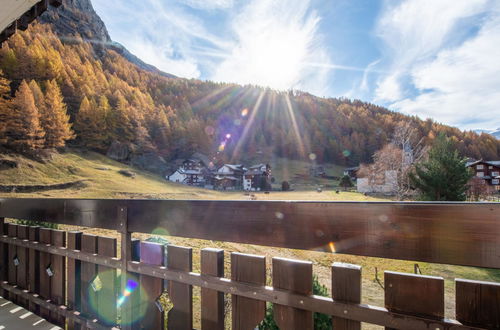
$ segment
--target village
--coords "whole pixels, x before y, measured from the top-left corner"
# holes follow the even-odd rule
[[[231,191],[271,191],[274,180],[271,165],[262,163],[246,167],[241,164],[224,164],[216,166],[210,161],[208,157],[200,153],[194,153],[190,158],[177,161],[178,168],[173,172],[165,176],[167,180],[176,183],[216,190]],[[344,168],[343,177],[329,176],[322,165],[311,164],[309,168],[309,177],[326,178],[338,182],[337,187],[351,188],[362,194],[378,194],[388,196],[397,196],[401,185],[398,179],[400,175],[397,169],[387,170],[377,173],[372,169],[360,171],[360,166]],[[470,159],[464,164],[467,168],[471,169],[473,176],[469,181],[468,196],[470,200],[500,194],[500,160],[491,161]],[[290,189],[290,183],[287,182],[286,187],[285,191]],[[321,192],[321,186],[314,188]]]
[[[199,153],[195,153],[190,158],[183,160],[178,169],[166,177],[167,180],[177,183],[217,190],[234,190],[257,191],[267,191],[271,190],[271,166],[268,164],[258,164],[248,167],[248,168],[241,164],[224,164],[218,167],[209,161],[208,157]]]

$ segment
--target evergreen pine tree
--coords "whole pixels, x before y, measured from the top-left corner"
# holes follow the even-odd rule
[[[466,165],[466,160],[460,157],[458,152],[454,147],[452,142],[442,133],[437,136],[429,153],[428,160],[422,162],[416,165],[414,173],[410,173],[410,181],[412,185],[420,191],[420,198],[423,200],[438,201],[464,201],[466,197],[467,184],[472,175]]]
[[[45,140],[45,146],[49,148],[56,148],[64,146],[67,140],[74,138],[74,135],[69,122],[70,118],[67,112],[67,108],[56,80],[47,81],[46,83],[45,106],[42,117],[42,125],[46,133]]]
[[[5,134],[7,139],[6,144],[14,150],[22,152],[30,151],[42,148],[44,144],[44,139],[45,133],[40,123],[40,115],[36,106],[35,105],[33,94],[27,83],[23,80],[14,98],[12,110],[6,119],[6,125]]]
[[[344,191],[346,191],[348,187],[349,188],[353,186],[353,184],[349,175],[343,175],[340,180],[339,185],[344,188]]]

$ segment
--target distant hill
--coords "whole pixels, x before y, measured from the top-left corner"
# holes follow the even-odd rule
[[[66,0],[61,8],[50,10],[42,16],[41,23],[34,24],[25,32],[20,31],[0,48],[0,68],[10,83],[13,96],[22,80],[33,81],[44,90],[47,80],[55,80],[62,92],[76,136],[69,144],[109,154],[116,159],[143,167],[190,155],[196,151],[203,152],[216,162],[239,162],[244,159],[274,156],[292,159],[301,159],[345,165],[353,165],[371,161],[372,154],[389,141],[396,125],[400,122],[412,122],[420,136],[429,144],[439,131],[443,131],[454,140],[462,155],[478,159],[500,159],[500,141],[488,134],[480,134],[401,114],[367,102],[342,98],[322,98],[300,91],[279,92],[267,88],[178,78],[158,70],[129,53],[125,48],[111,40],[104,24],[95,12],[89,0]]]
[[[500,128],[495,129],[497,130],[481,130],[479,129],[474,131],[477,132],[479,134],[484,133],[489,134],[497,138],[498,139],[500,139]]]

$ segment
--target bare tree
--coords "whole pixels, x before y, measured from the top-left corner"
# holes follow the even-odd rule
[[[413,193],[410,183],[409,174],[412,170],[415,163],[419,162],[425,156],[427,149],[423,144],[423,138],[418,139],[418,132],[411,122],[401,122],[396,125],[393,136],[390,142],[381,149],[374,153],[373,158],[373,163],[368,165],[362,164],[358,173],[360,177],[368,178],[368,183],[373,191],[376,186],[385,184],[386,174],[390,171],[396,172],[397,180],[394,193],[400,201]]]
[[[423,137],[419,138],[417,130],[411,121],[401,121],[396,125],[391,143],[401,150],[401,159],[394,164],[397,174],[397,188],[396,195],[399,200],[401,200],[413,194],[410,182],[409,174],[413,169],[415,164],[421,161],[427,153],[428,149],[423,142]]]

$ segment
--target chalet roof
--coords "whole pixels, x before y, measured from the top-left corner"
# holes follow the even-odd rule
[[[225,164],[221,166],[218,168],[220,169],[224,167],[227,167],[235,171],[244,171],[245,169],[242,164]]]
[[[346,168],[343,170],[348,171],[355,171],[359,170],[359,166],[355,166],[357,167],[352,167]]]
[[[466,165],[468,167],[478,164],[484,164],[496,166],[500,167],[500,160],[491,161],[479,160],[477,161],[471,162],[467,162]]]
[[[266,167],[266,164],[260,163],[261,164],[254,165],[249,167],[249,169],[258,169],[262,167]]]
[[[225,180],[225,179],[233,181],[239,181],[239,179],[235,177],[231,176],[215,176],[214,179],[217,180]]]

